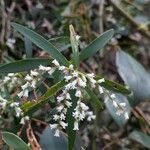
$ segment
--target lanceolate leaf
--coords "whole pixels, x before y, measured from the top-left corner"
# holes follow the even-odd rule
[[[41,107],[45,104],[50,101],[51,96],[55,95],[57,91],[58,91],[65,85],[65,81],[63,80],[61,81],[49,88],[42,98],[36,102],[33,103],[32,101],[30,104],[26,105],[25,103],[22,107],[22,108],[25,112],[25,115],[29,115],[30,116]]]
[[[137,130],[133,131],[129,136],[129,138],[130,138],[135,141],[136,141],[149,149],[150,149],[150,136],[139,131],[135,131]]]
[[[33,52],[32,47],[32,43],[25,35],[24,40],[26,53],[26,57],[28,58],[32,58],[32,54]]]
[[[126,53],[120,50],[118,52],[117,50],[116,60],[117,68],[120,75],[124,81],[130,88],[133,92],[134,96],[134,104],[138,104],[140,102],[144,100],[150,100],[150,74],[145,70],[141,64],[136,61],[136,60]]]
[[[28,29],[28,28],[23,26],[16,23],[11,23],[11,24],[14,28],[17,32],[18,31],[29,39],[36,45],[50,54],[53,58],[57,60],[62,64],[66,66],[69,64],[69,63],[65,57],[58,51],[58,49],[47,40],[43,37],[37,33],[32,30]]]
[[[2,137],[5,143],[10,146],[10,147],[15,149],[16,150],[31,150],[31,149],[24,141],[14,134],[9,132],[4,132],[3,130],[2,135]]]
[[[82,60],[86,59],[90,57],[98,51],[102,49],[108,42],[112,37],[114,33],[113,29],[109,30],[105,32],[93,41],[92,41],[90,45],[89,45],[84,49],[81,51],[80,56],[80,60]]]
[[[72,114],[77,104],[77,100],[79,99],[75,96],[75,90],[72,90],[70,93],[72,102],[72,106],[67,110],[67,118],[68,126],[67,130],[68,134],[68,150],[73,150],[76,137],[76,131],[73,130],[74,126],[74,116],[73,118]]]
[[[13,62],[1,65],[0,68],[0,74],[11,73],[21,72],[30,70],[36,68],[41,64],[42,65],[49,65],[51,63],[50,59],[32,58],[34,59],[30,58],[32,59],[26,59]]]

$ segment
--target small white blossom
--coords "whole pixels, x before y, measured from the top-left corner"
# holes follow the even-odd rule
[[[62,105],[61,105],[56,108],[58,112],[61,112],[63,110],[64,106]]]
[[[76,121],[74,122],[74,126],[73,130],[79,130],[79,125],[78,121]]]
[[[89,76],[87,77],[90,78],[94,78],[95,77],[94,73],[89,73],[85,75]]]
[[[33,79],[28,73],[25,78],[25,80],[30,81],[34,80]]]
[[[98,83],[102,83],[106,81],[104,80],[106,79],[102,78],[98,80]]]
[[[127,121],[129,118],[129,116],[127,112],[125,112],[124,116]]]
[[[83,81],[79,76],[78,81],[79,86],[84,87],[86,87],[86,83],[87,82]]]
[[[66,98],[67,100],[71,100],[70,94],[68,93],[66,93]]]
[[[59,123],[62,127],[63,129],[67,129],[65,128],[69,125],[63,121],[60,121]]]
[[[65,70],[66,67],[64,66],[60,66],[59,69],[60,70],[62,71]]]
[[[60,117],[60,116],[55,114],[54,116],[53,114],[53,118],[56,122]]]
[[[58,128],[57,130],[56,128],[54,136],[59,137],[60,136],[60,132]]]
[[[66,101],[65,103],[68,108],[72,106],[72,102]]]
[[[82,97],[82,94],[80,90],[76,90],[75,96],[78,97]]]
[[[71,64],[70,66],[69,64],[69,69],[71,69],[72,70],[74,66]]]
[[[39,74],[37,71],[31,70],[31,72],[30,72],[32,76],[38,76]]]
[[[67,82],[72,79],[72,76],[69,75],[64,77],[66,82]]]
[[[98,86],[98,89],[100,93],[101,94],[105,93],[104,92],[103,88],[100,86]]]
[[[51,62],[57,67],[59,67],[60,66],[59,62],[55,59]]]

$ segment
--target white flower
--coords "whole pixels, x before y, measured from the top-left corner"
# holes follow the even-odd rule
[[[77,41],[79,41],[80,37],[81,36],[77,35],[75,36]]]
[[[103,88],[100,86],[98,86],[98,87],[100,94],[103,94],[104,92]]]
[[[79,76],[78,81],[79,86],[84,87],[86,87],[86,82],[84,82]]]
[[[8,82],[11,78],[7,76],[5,76],[3,81],[4,83]]]
[[[96,80],[92,78],[89,78],[89,79],[91,83],[91,87],[94,88],[95,88]]]
[[[114,99],[116,98],[115,94],[111,94],[110,96],[113,100]]]
[[[76,90],[75,96],[78,97],[82,97],[82,94],[80,90]]]
[[[68,108],[72,106],[72,102],[66,101],[66,103],[65,103]]]
[[[127,112],[125,112],[124,116],[127,121],[129,118],[129,116]]]
[[[89,78],[94,78],[95,77],[94,73],[90,73],[86,74]]]
[[[24,90],[29,87],[29,82],[28,82],[20,87],[23,89]]]
[[[24,97],[28,97],[28,93],[29,93],[28,89],[25,89],[23,95]]]
[[[59,67],[60,66],[59,62],[55,59],[51,62],[57,67]]]
[[[72,73],[73,77],[78,77],[78,73],[79,72],[75,71]]]
[[[38,76],[40,74],[36,71],[31,70],[31,72],[30,72],[32,76]]]
[[[79,130],[79,126],[78,121],[76,121],[74,122],[74,126],[73,130]]]
[[[51,129],[56,129],[58,126],[58,124],[51,124],[49,125]]]
[[[61,105],[56,108],[58,112],[61,112],[63,110],[64,106],[62,105]]]
[[[94,120],[96,118],[95,114],[94,116],[92,111],[88,111],[86,114],[87,116],[87,120],[90,121]]]
[[[56,121],[60,118],[59,115],[55,115],[57,114],[53,115],[53,119]]]
[[[59,123],[62,127],[63,129],[67,129],[65,128],[69,125],[68,124],[62,121],[59,122]]]
[[[19,102],[14,102],[10,104],[10,107],[18,107],[19,106]]]
[[[65,117],[64,113],[61,113],[60,115],[60,119],[63,120],[65,120],[66,116]]]
[[[62,95],[58,96],[57,99],[58,103],[59,103],[64,100],[64,96]]]
[[[10,77],[12,77],[16,74],[12,73],[8,73],[9,78]]]
[[[51,68],[48,72],[49,75],[53,75],[51,74],[56,70],[53,68]]]
[[[114,99],[112,103],[113,105],[113,106],[117,108],[118,106],[117,102],[116,102]]]
[[[98,80],[98,83],[102,83],[106,81],[104,80],[106,79],[102,78]]]
[[[60,135],[59,136],[60,132],[58,128],[57,130],[56,128],[54,136],[59,137]]]
[[[66,76],[64,77],[66,82],[67,82],[72,79],[72,76],[68,75],[70,76]]]
[[[66,93],[66,98],[67,100],[71,100],[70,94],[68,93]]]
[[[25,78],[25,80],[30,81],[34,80],[33,79],[28,73]]]
[[[36,80],[33,80],[31,83],[31,87],[34,88],[36,88]]]
[[[71,64],[70,66],[69,64],[69,69],[71,69],[72,70],[74,66]]]
[[[125,107],[126,105],[126,103],[119,103],[120,106]]]
[[[25,117],[21,118],[20,124],[25,124],[25,119],[23,118]]]
[[[59,69],[60,70],[62,71],[65,70],[66,67],[64,66],[60,66]]]

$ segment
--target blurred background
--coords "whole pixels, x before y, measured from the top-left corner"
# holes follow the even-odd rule
[[[131,74],[134,69],[136,77],[141,74],[143,78],[137,78],[135,79],[138,83],[138,91],[134,90],[145,97],[131,109],[131,116],[128,122],[119,124],[112,117],[107,109],[101,110],[98,114],[95,126],[93,130],[93,125],[82,124],[80,133],[79,131],[80,138],[85,149],[90,150],[112,150],[144,150],[150,148],[150,137],[147,137],[150,133],[150,104],[148,100],[150,99],[150,84],[150,77],[145,81],[142,80],[146,79],[137,66],[134,68],[130,67],[128,62],[129,60],[124,57],[124,64],[118,60],[116,65],[116,51],[120,49],[126,52],[139,62],[144,67],[146,72],[149,73],[150,65],[150,0],[69,0],[13,0],[0,0],[0,63],[8,63],[15,60],[19,60],[26,57],[25,53],[27,49],[32,49],[32,57],[49,57],[46,53],[41,50],[37,51],[38,48],[29,41],[13,30],[10,25],[11,22],[16,22],[32,29],[44,36],[48,39],[65,36],[65,37],[53,42],[61,49],[65,56],[69,59],[70,55],[69,49],[65,40],[66,36],[69,37],[69,25],[73,24],[77,34],[81,36],[80,41],[80,49],[84,48],[93,40],[101,34],[109,29],[114,29],[115,33],[109,44],[96,55],[80,64],[82,71],[89,72],[93,72],[98,75],[103,76],[108,79],[118,82],[122,84],[126,83],[126,79],[123,79],[122,72],[118,71],[117,66],[124,65],[126,74]],[[35,121],[33,127],[35,134],[37,137],[41,134],[45,127],[42,123]],[[147,135],[147,136],[140,136],[136,134],[130,135],[135,129]],[[41,110],[40,114],[46,114],[45,110],[50,108],[47,105]],[[45,119],[42,115],[42,120],[45,121]],[[0,128],[4,128],[6,125],[0,127]],[[128,85],[132,90],[132,86]],[[145,91],[143,86],[147,88]],[[147,144],[142,142],[147,141]],[[142,84],[142,88],[139,87]]]

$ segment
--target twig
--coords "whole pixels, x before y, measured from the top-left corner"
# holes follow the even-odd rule
[[[133,16],[129,15],[126,11],[125,13],[125,9],[124,11],[123,8],[117,4],[112,0],[108,0],[113,7],[118,11],[120,12],[118,13],[121,13],[135,28],[136,26],[136,28],[141,34],[149,39],[150,39],[150,32],[147,32],[149,31],[142,29],[144,28],[140,28],[141,26],[142,25],[138,23],[131,17]]]

